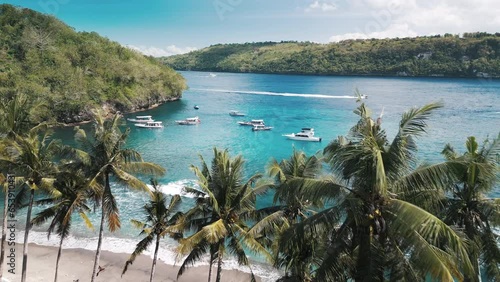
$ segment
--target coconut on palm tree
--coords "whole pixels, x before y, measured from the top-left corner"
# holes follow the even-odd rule
[[[374,121],[368,108],[363,103],[354,111],[361,118],[346,137],[340,137],[329,144],[324,151],[333,175],[340,180],[339,184],[303,192],[312,199],[318,197],[325,200],[332,200],[334,204],[299,223],[285,232],[284,236],[293,239],[280,241],[280,250],[288,250],[290,244],[297,240],[302,241],[315,234],[325,234],[322,244],[318,244],[323,256],[317,259],[321,262],[313,274],[317,281],[371,281],[400,280],[423,281],[428,277],[441,281],[463,280],[463,273],[471,273],[471,265],[467,255],[467,244],[461,236],[434,215],[412,203],[416,198],[427,199],[437,195],[448,179],[442,166],[415,167],[417,146],[414,139],[425,132],[427,120],[431,112],[441,107],[441,104],[430,104],[419,108],[415,108],[403,114],[397,134],[392,141],[388,140],[380,118]]]
[[[500,281],[500,250],[498,243],[500,234],[494,232],[494,228],[500,228],[500,198],[489,198],[488,195],[493,189],[497,183],[499,171],[498,167],[500,152],[500,135],[492,140],[488,140],[480,147],[475,138],[470,136],[466,142],[466,151],[461,155],[455,151],[451,145],[447,144],[442,152],[446,159],[446,163],[451,167],[456,179],[443,201],[445,203],[443,213],[445,222],[462,230],[472,242],[469,257],[474,266],[475,274],[466,276],[466,281],[479,281],[481,276],[480,269],[483,268],[488,281]]]
[[[151,180],[151,183],[154,189],[150,200],[143,208],[143,212],[146,217],[145,221],[132,220],[133,225],[142,230],[140,235],[145,235],[145,237],[137,244],[135,249],[125,264],[122,275],[127,271],[129,265],[133,263],[136,257],[144,252],[154,241],[155,245],[154,253],[150,277],[150,282],[154,281],[153,280],[160,242],[160,239],[166,235],[170,235],[170,237],[175,238],[180,235],[178,233],[170,230],[169,227],[175,225],[177,221],[182,214],[182,212],[178,211],[174,214],[180,204],[181,198],[179,195],[174,195],[171,199],[169,204],[166,203],[166,196],[160,191],[158,189],[156,180]]]
[[[60,238],[59,247],[56,261],[54,282],[58,280],[58,269],[62,251],[63,242],[70,233],[70,229],[72,224],[72,216],[75,212],[81,217],[88,227],[93,229],[93,226],[86,214],[92,210],[87,204],[89,200],[89,193],[86,179],[81,171],[66,171],[58,174],[53,185],[57,193],[54,197],[36,201],[36,204],[51,205],[38,213],[31,222],[35,225],[41,225],[50,220],[48,231],[48,238],[54,231]]]
[[[212,265],[216,262],[217,266],[216,282],[220,281],[224,255],[228,252],[235,255],[239,263],[251,267],[247,255],[247,249],[256,252],[264,249],[253,237],[248,234],[248,222],[255,209],[256,195],[269,187],[269,183],[257,181],[262,177],[256,174],[245,181],[243,179],[243,159],[240,155],[232,159],[227,150],[221,151],[214,148],[214,156],[210,167],[201,156],[202,167],[190,166],[198,179],[199,189],[186,188],[186,191],[197,196],[196,206],[186,212],[178,225],[180,229],[192,230],[192,235],[180,240],[178,250],[179,256],[185,256],[178,273],[179,277],[189,265],[200,259],[202,255],[208,253],[210,266],[208,282],[211,278]],[[256,279],[250,267],[252,280]]]
[[[76,132],[75,137],[80,147],[71,149],[66,152],[73,160],[66,165],[69,167],[82,167],[85,171],[86,175],[91,178],[89,185],[95,192],[95,201],[101,208],[101,215],[97,247],[92,276],[91,281],[95,281],[98,271],[104,228],[104,223],[107,222],[108,228],[112,233],[120,228],[120,224],[119,211],[110,184],[110,177],[119,184],[130,188],[149,193],[151,192],[147,185],[133,174],[162,175],[165,171],[162,167],[156,164],[144,161],[139,152],[125,147],[125,143],[130,131],[128,127],[123,133],[119,126],[122,121],[120,114],[116,114],[110,119],[106,119],[100,112],[94,112],[93,123],[93,130],[89,137],[86,131],[78,127],[75,128]]]

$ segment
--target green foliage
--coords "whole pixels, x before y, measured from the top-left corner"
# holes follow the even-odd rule
[[[165,64],[179,70],[270,73],[345,75],[421,76],[480,77],[500,77],[500,34],[476,33],[465,33],[462,38],[449,34],[425,37],[409,38],[354,40],[346,40],[338,43],[322,44],[303,42],[285,42],[277,43],[273,42],[234,44],[219,44],[185,54],[162,58],[160,60]]]
[[[78,32],[51,16],[41,14],[31,10],[4,4],[0,6],[0,79],[0,97],[10,97],[19,93],[25,93],[32,100],[44,101],[47,106],[42,112],[37,114],[45,119],[53,118],[63,122],[78,122],[91,119],[90,109],[103,106],[107,111],[126,111],[145,108],[170,100],[179,98],[186,87],[185,80],[176,72],[152,59],[101,36],[94,32]]]

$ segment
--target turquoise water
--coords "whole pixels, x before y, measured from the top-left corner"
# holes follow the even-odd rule
[[[141,153],[145,160],[160,164],[167,169],[167,174],[159,180],[165,193],[170,194],[179,193],[184,185],[195,185],[194,177],[189,168],[190,164],[199,165],[198,153],[208,161],[212,158],[212,147],[228,148],[232,155],[242,154],[246,162],[246,175],[264,171],[271,158],[281,159],[289,157],[293,147],[311,154],[321,150],[333,139],[340,135],[345,135],[358,119],[352,112],[357,107],[353,96],[356,89],[369,97],[365,101],[377,117],[383,111],[383,125],[390,137],[394,136],[402,113],[411,107],[441,100],[446,107],[436,112],[429,123],[428,134],[418,140],[420,162],[435,162],[443,160],[439,153],[446,143],[450,143],[462,152],[467,136],[474,135],[481,141],[488,136],[496,136],[500,130],[500,80],[490,80],[411,78],[298,76],[292,75],[246,74],[189,72],[182,72],[190,88],[183,95],[182,99],[139,114],[152,115],[155,120],[164,122],[165,128],[160,130],[145,129],[132,127],[128,145]],[[114,251],[130,251],[138,240],[137,233],[128,222],[130,218],[141,218],[140,209],[146,199],[144,194],[116,187],[116,193],[124,227],[119,232],[109,235],[105,242],[105,248]],[[85,229],[82,224],[74,225],[74,237],[68,242],[69,246],[93,248],[97,233]],[[304,142],[287,140],[282,134],[297,132],[303,127],[314,127],[317,136],[322,137],[323,142]],[[251,119],[264,119],[267,125],[275,127],[270,131],[253,132],[250,127],[240,126],[236,122]],[[57,130],[55,136],[70,144],[73,137],[72,127]],[[174,121],[199,115],[201,123],[195,126],[178,126]],[[35,233],[30,240],[42,243],[47,242],[44,233]],[[258,205],[265,206],[271,204],[271,196],[260,198]],[[246,117],[233,117],[228,114],[231,109],[245,113]],[[173,253],[166,253],[161,259],[173,262]],[[186,196],[183,200],[186,208],[193,203]],[[165,249],[172,248],[173,243],[165,242]],[[500,196],[498,187],[493,196]],[[96,226],[98,216],[92,216]],[[135,117],[135,113],[124,117]],[[199,106],[198,110],[193,109],[195,105]]]

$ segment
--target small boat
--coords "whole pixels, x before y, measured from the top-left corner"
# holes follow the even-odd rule
[[[149,116],[136,116],[134,120],[134,118],[127,118],[128,121],[136,123],[145,123],[154,121],[151,116],[147,115]]]
[[[314,134],[314,129],[312,128],[302,128],[300,132],[298,133],[294,133],[282,135],[284,136],[288,138],[288,139],[300,141],[306,141],[321,142],[322,138],[320,137],[315,137]]]
[[[157,129],[162,128],[164,127],[161,121],[148,121],[150,122],[142,123],[136,123],[135,126],[141,128],[150,128]]]
[[[199,107],[200,106],[196,105],[195,104],[194,109],[199,109]]]
[[[209,76],[212,77],[216,77],[217,75],[213,73],[209,73]]]
[[[195,125],[200,123],[201,121],[197,115],[196,117],[188,118],[187,118],[184,120],[176,120],[175,122],[180,125]]]
[[[266,126],[262,124],[263,125],[254,125],[252,129],[252,131],[263,131],[270,130],[274,127]]]
[[[265,125],[263,120],[250,120],[252,121],[245,122],[241,121],[237,123],[244,126],[250,126],[261,125]]]
[[[229,115],[232,116],[245,116],[245,114],[243,113],[241,113],[237,111],[232,110],[232,111],[229,112]]]

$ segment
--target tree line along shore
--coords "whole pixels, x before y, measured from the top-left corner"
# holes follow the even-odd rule
[[[152,248],[153,258],[149,277],[162,276],[156,270],[160,241],[168,237],[177,241],[176,251],[181,260],[176,277],[181,277],[189,267],[204,257],[208,259],[207,280],[222,281],[222,264],[230,255],[249,268],[248,281],[256,281],[248,254],[257,254],[285,275],[277,281],[422,281],[429,279],[440,281],[479,281],[484,276],[490,281],[500,281],[500,254],[498,229],[500,225],[500,199],[487,196],[497,184],[499,172],[500,136],[483,141],[468,136],[463,149],[459,150],[447,145],[442,149],[443,162],[418,166],[416,137],[426,133],[427,121],[443,105],[434,103],[411,109],[402,114],[397,133],[393,140],[388,140],[381,117],[375,119],[362,99],[354,112],[360,118],[346,134],[331,141],[321,152],[311,156],[294,149],[288,159],[272,160],[262,172],[248,177],[244,175],[244,156],[230,156],[227,149],[214,148],[210,161],[200,158],[200,164],[189,167],[197,178],[197,186],[183,188],[196,198],[191,208],[180,209],[181,195],[167,196],[157,189],[156,177],[166,173],[162,166],[142,159],[140,153],[125,146],[130,129],[121,129],[122,118],[118,113],[108,120],[98,111],[93,112],[92,128],[85,130],[75,126],[76,145],[68,146],[51,138],[51,123],[34,123],[28,110],[32,101],[21,95],[1,103],[0,179],[6,191],[4,217],[21,208],[27,209],[23,253],[21,281],[27,281],[29,233],[32,225],[48,226],[47,233],[60,239],[54,276],[56,282],[64,239],[71,234],[72,214],[79,215],[87,225],[99,231],[93,269],[87,275],[95,282],[102,269],[100,263],[101,249],[105,228],[112,233],[120,229],[121,221],[111,182],[115,180],[120,188],[134,189],[149,199],[132,223],[142,232],[135,249],[123,265],[122,276],[135,267],[133,263],[147,248]],[[8,256],[10,250],[3,241],[0,273],[9,272]],[[273,195],[273,205],[258,208],[259,196]],[[87,216],[92,211],[100,214],[100,222],[91,222]],[[33,205],[42,205],[42,211],[32,215]],[[5,219],[2,234],[7,234],[8,223]],[[150,189],[142,179],[150,176]]]
[[[177,70],[226,72],[292,74],[317,75],[350,75],[373,76],[430,77],[500,78],[500,33],[491,34],[482,32],[473,32],[460,35],[449,34],[409,38],[345,40],[340,42],[324,44],[308,42],[285,41],[277,42],[260,42],[236,44],[217,44],[184,54],[160,58],[163,63]]]

